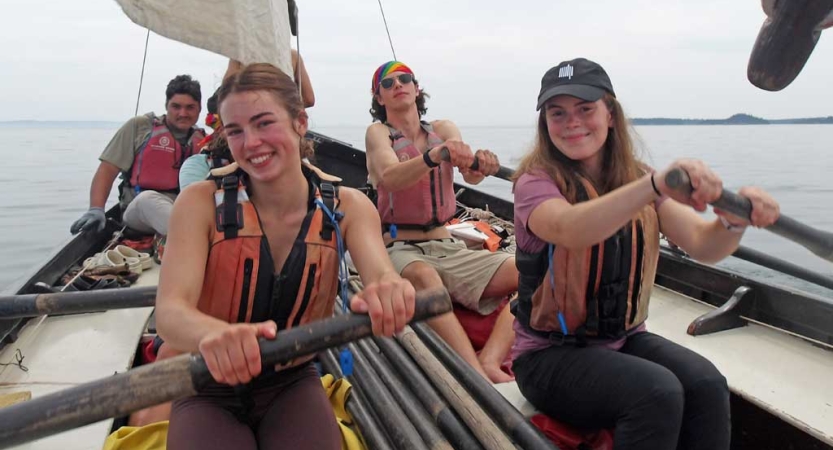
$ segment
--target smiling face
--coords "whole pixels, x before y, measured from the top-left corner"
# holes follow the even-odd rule
[[[567,95],[559,95],[547,101],[544,107],[546,116],[547,129],[551,141],[564,155],[590,169],[594,170],[602,167],[600,158],[610,129],[613,125],[612,115],[603,99],[591,102]]]
[[[174,94],[166,104],[166,122],[168,126],[178,131],[183,132],[188,130],[196,124],[201,108],[200,103],[188,94]]]
[[[276,99],[274,95],[266,91],[250,91],[229,94],[220,104],[220,114],[223,118],[226,137],[234,159],[244,171],[248,173],[252,180],[264,182],[275,180],[288,169],[297,170],[300,165],[300,141],[307,129],[307,117],[303,112],[295,118],[291,117],[282,103]]]

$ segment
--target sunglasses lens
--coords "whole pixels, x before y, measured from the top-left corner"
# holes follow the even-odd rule
[[[396,77],[402,85],[408,84],[413,81],[413,74],[404,73],[406,74],[401,74]],[[380,86],[385,89],[389,89],[393,87],[394,83],[394,78],[386,78],[381,80]]]
[[[407,84],[412,82],[413,80],[413,74],[409,74],[405,73],[407,74],[400,74],[398,77],[401,84]]]

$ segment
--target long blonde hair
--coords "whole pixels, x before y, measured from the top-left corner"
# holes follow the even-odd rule
[[[644,173],[644,166],[636,157],[629,123],[620,104],[612,94],[605,93],[603,100],[611,115],[613,123],[603,147],[601,179],[593,180],[583,169],[579,161],[571,160],[555,146],[549,135],[546,116],[546,108],[542,108],[539,115],[536,138],[533,148],[522,160],[512,178],[513,188],[522,174],[538,170],[542,171],[550,177],[568,201],[575,202],[580,182],[579,175],[592,183],[598,194],[602,195],[637,179]]]

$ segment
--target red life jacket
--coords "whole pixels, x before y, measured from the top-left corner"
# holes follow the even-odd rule
[[[382,185],[377,186],[377,208],[381,217],[382,225],[387,228],[394,224],[400,229],[416,229],[429,230],[443,224],[452,217],[456,210],[456,202],[453,186],[453,165],[444,161],[410,187],[394,192],[389,191]],[[398,130],[388,127],[393,148],[400,162],[415,158],[422,158],[424,152],[444,142],[434,131],[430,124],[422,121],[421,126],[428,134],[427,150],[417,149],[414,143],[408,139]]]
[[[306,167],[302,168],[309,182],[310,196],[308,211],[281,272],[274,275],[274,263],[254,205],[249,200],[242,178],[243,172],[237,171],[215,180],[220,188],[214,194],[216,206],[216,223],[211,234],[211,243],[198,310],[229,323],[275,321],[280,331],[332,316],[338,287],[339,260],[337,237],[334,226],[314,200],[319,199],[334,215],[338,206],[337,186]],[[279,368],[294,366],[310,360],[311,356],[287,363]]]
[[[137,193],[142,190],[169,191],[179,192],[179,170],[185,160],[192,155],[197,152],[199,142],[206,136],[202,129],[192,128],[187,144],[183,147],[181,143],[175,138],[165,124],[165,116],[158,118],[151,114],[147,115],[151,118],[153,126],[149,137],[136,154],[130,171],[129,184]]]
[[[538,253],[523,252],[519,247],[516,252],[516,265],[519,271],[518,303],[513,310],[518,320],[531,332],[560,341],[586,343],[588,339],[618,339],[645,321],[659,257],[659,229],[656,211],[653,203],[645,206],[630,222],[604,241],[583,249],[569,249],[550,244]],[[581,179],[576,200],[567,199],[573,204],[599,197],[588,180]]]

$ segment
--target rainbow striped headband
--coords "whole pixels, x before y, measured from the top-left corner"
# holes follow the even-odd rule
[[[393,72],[399,72],[408,73],[413,75],[413,71],[408,66],[401,62],[397,61],[390,61],[381,65],[374,73],[372,80],[371,92],[375,94],[378,87],[382,79],[383,79]]]

